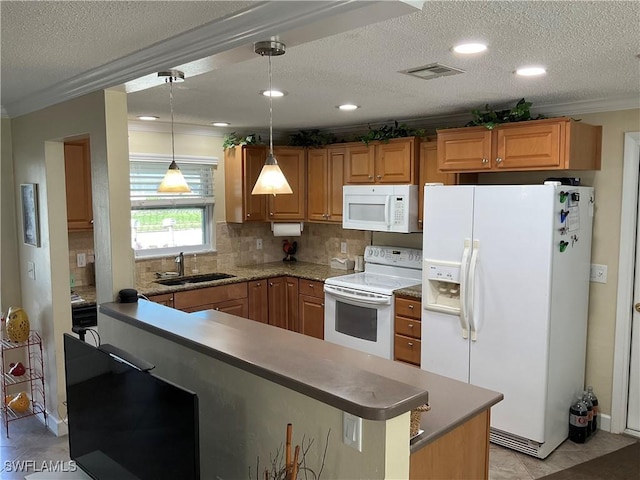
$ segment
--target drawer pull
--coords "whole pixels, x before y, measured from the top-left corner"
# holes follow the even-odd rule
[[[412,342],[408,342],[407,344],[409,347],[413,347],[413,343]]]
[[[415,326],[412,324],[408,324],[409,329],[410,328],[413,328]]]
[[[273,286],[274,285],[272,281],[271,283],[270,281],[269,286]]]
[[[414,309],[414,305],[413,304],[409,304],[408,307],[408,308],[412,310]]]
[[[259,287],[261,286],[261,283],[257,283],[256,286]]]
[[[309,284],[309,288],[314,288],[314,285],[313,284]]]

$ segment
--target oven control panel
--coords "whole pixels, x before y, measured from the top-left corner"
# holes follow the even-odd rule
[[[422,250],[400,247],[378,246],[366,246],[364,254],[364,258],[367,263],[372,263],[384,265],[391,265],[401,267],[418,269],[422,269]]]

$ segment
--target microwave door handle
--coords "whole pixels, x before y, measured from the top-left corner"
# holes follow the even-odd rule
[[[325,285],[324,290],[327,293],[337,298],[356,301],[362,304],[381,305],[390,304],[390,298],[385,296],[377,298],[378,297],[363,297],[356,294],[352,294],[345,292],[341,290],[335,289],[330,286]]]
[[[391,226],[391,215],[390,211],[391,207],[391,195],[387,195],[385,201],[385,223],[388,228],[392,227]]]

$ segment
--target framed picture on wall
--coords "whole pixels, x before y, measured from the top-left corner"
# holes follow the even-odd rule
[[[23,238],[25,244],[40,247],[39,217],[38,206],[38,184],[21,184],[22,215],[23,223]]]

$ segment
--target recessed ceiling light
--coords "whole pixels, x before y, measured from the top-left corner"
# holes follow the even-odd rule
[[[159,119],[159,117],[158,116],[144,115],[139,115],[136,117],[140,120],[149,121],[153,121]]]
[[[358,105],[352,104],[343,104],[338,106],[337,107],[337,108],[343,111],[352,111],[357,109],[360,108]]]
[[[535,76],[542,75],[546,73],[546,69],[542,67],[532,66],[534,67],[525,67],[517,69],[515,73],[518,75],[523,76]]]
[[[212,125],[218,127],[225,127],[230,125],[230,123],[226,122],[212,122]]]
[[[287,92],[278,90],[261,90],[259,93],[264,96],[270,97],[268,96],[270,96],[274,98],[277,97],[281,97],[287,94]]]
[[[468,43],[466,44],[462,44],[454,46],[453,49],[456,53],[465,54],[472,54],[481,52],[487,50],[487,45],[480,43]]]

